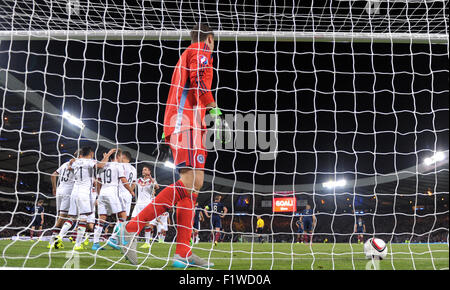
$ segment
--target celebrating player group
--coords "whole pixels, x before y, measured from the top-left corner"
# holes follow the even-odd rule
[[[133,159],[128,151],[123,151],[115,148],[104,154],[101,161],[93,160],[94,152],[90,147],[85,147],[74,153],[77,157],[65,163],[52,174],[53,193],[56,197],[58,217],[48,248],[63,248],[62,238],[76,225],[76,236],[74,250],[81,250],[85,249],[83,245],[87,245],[89,236],[86,232],[87,228],[93,232],[93,243],[92,250],[105,250],[99,243],[109,215],[115,221],[125,221],[129,217],[131,208],[132,199],[137,193],[137,203],[135,210],[142,208],[144,203],[148,204],[154,194],[154,187],[158,188],[156,181],[151,177],[149,166],[143,166],[142,177],[136,180],[137,174],[136,169],[129,162]],[[116,232],[113,232],[107,242],[112,248],[118,249]]]

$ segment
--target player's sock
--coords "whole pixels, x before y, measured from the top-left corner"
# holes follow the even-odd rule
[[[215,241],[219,242],[220,236],[220,232],[217,232],[215,233],[214,242],[217,242]]]
[[[34,233],[34,232],[31,228],[30,230],[30,239],[33,239]]]
[[[83,239],[83,242],[87,240],[89,240],[90,234],[90,233],[86,231]]]
[[[109,238],[109,239],[114,240],[117,238],[117,232],[116,232],[113,230]],[[127,220],[122,218],[121,218],[117,219],[120,221],[118,222],[124,222]]]
[[[193,234],[192,241],[193,239],[193,243],[198,243],[197,238],[198,240],[198,232],[194,232]]]
[[[169,186],[168,186],[157,195],[153,202],[148,205],[135,217],[129,221],[126,227],[126,232],[139,232],[145,227],[146,223],[152,220],[166,211],[183,198],[188,195],[184,189],[184,185],[179,179],[177,182]]]
[[[145,234],[145,243],[150,243],[150,239],[152,235],[152,231],[151,227],[146,227],[144,228]]]
[[[94,244],[99,243],[101,235],[103,230],[103,226],[104,226],[102,222],[98,222],[95,227],[94,230],[94,235],[93,242]]]
[[[54,228],[52,231],[52,235],[51,235],[49,243],[52,244],[53,244],[56,238],[56,237],[60,231],[60,228]]]
[[[59,233],[59,235],[61,238],[65,236],[72,226],[73,222],[71,220],[67,220],[63,225]]]
[[[84,222],[80,221],[78,224],[77,234],[76,237],[76,241],[75,245],[76,247],[80,246],[83,241],[84,236],[86,229],[86,222]]]
[[[190,239],[192,232],[194,211],[194,207],[196,196],[193,196],[193,199],[186,197],[181,200],[177,203],[177,208],[176,215],[178,225],[177,226],[177,231],[176,242],[177,244],[175,254],[179,255],[183,258],[191,255]]]

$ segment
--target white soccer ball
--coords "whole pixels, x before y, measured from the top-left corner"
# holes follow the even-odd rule
[[[371,238],[365,242],[364,247],[364,253],[367,259],[379,259],[381,260],[385,258],[387,254],[387,248],[386,243],[382,240],[378,238]]]

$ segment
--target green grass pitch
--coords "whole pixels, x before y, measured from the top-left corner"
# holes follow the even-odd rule
[[[318,244],[262,243],[221,243],[214,247],[211,243],[201,243],[196,245],[193,250],[196,254],[204,258],[210,258],[215,264],[215,269],[224,270],[330,270],[334,269],[351,270],[365,270],[368,263],[363,254],[363,245],[346,243],[338,244]],[[140,266],[132,266],[125,260],[119,251],[105,245],[105,250],[97,252],[90,250],[91,243],[86,251],[77,252],[74,256],[72,250],[73,244],[69,242],[64,242],[64,249],[54,250],[47,249],[48,242],[16,240],[17,241],[3,240],[0,244],[0,267],[54,268],[75,267],[82,269],[150,269],[161,268],[169,270],[173,269],[170,259],[173,255],[175,248],[175,244],[167,243],[161,244],[155,243],[150,250],[140,250],[139,258]],[[388,257],[380,262],[379,269],[384,270],[413,270],[449,269],[449,246],[445,244],[388,244]]]

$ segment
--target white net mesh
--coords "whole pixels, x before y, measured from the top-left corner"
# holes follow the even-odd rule
[[[3,1],[0,7],[0,89],[1,102],[0,153],[1,184],[0,231],[3,267],[32,267],[133,268],[117,250],[91,251],[90,246],[75,257],[70,242],[65,238],[65,249],[46,249],[56,218],[56,199],[52,193],[50,175],[82,146],[92,146],[98,160],[106,150],[117,146],[130,152],[140,175],[143,164],[151,164],[152,174],[163,188],[179,178],[177,172],[161,163],[155,164],[151,154],[161,136],[166,102],[173,70],[180,55],[189,44],[189,30],[199,21],[209,24],[215,32],[213,96],[233,127],[233,143],[209,149],[205,170],[205,182],[198,199],[200,208],[204,209],[219,194],[228,211],[222,221],[218,246],[213,244],[212,219],[205,218],[200,224],[199,243],[193,245],[193,252],[223,269],[365,269],[367,265],[360,242],[375,236],[388,243],[388,256],[379,266],[383,269],[448,269],[448,26],[447,1],[287,1],[265,4],[256,2],[200,4],[180,1]],[[177,233],[175,214],[164,243],[153,243],[150,249],[139,249],[139,269],[170,267]],[[44,200],[44,232],[39,232],[34,209],[40,199]],[[82,130],[65,117],[66,111],[84,124]],[[308,214],[301,216],[308,204],[312,211],[311,231]],[[257,231],[257,216],[264,220],[263,231]],[[358,217],[364,222],[363,235],[359,237]],[[30,235],[44,239],[27,242]]]

